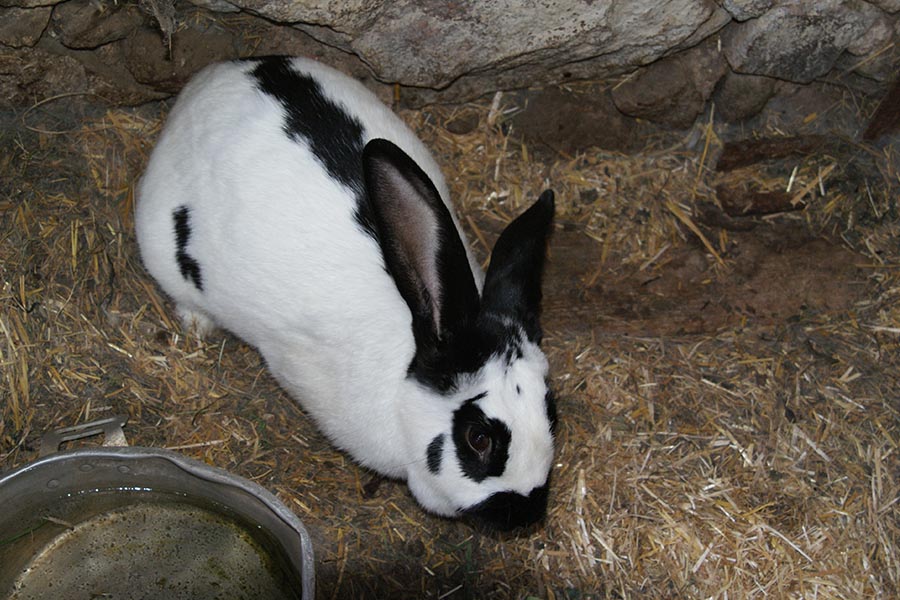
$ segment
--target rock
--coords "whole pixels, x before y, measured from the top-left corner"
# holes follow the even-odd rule
[[[724,52],[733,70],[743,73],[765,75],[796,82],[807,83],[827,73],[847,48],[872,28],[881,13],[875,7],[857,0],[786,0],[758,18],[741,23],[733,23],[723,31],[722,38]]]
[[[176,92],[191,74],[211,61],[270,53],[293,53],[317,57],[363,80],[386,99],[392,99],[389,84],[400,83],[400,102],[411,107],[433,102],[463,102],[499,90],[535,88],[582,80],[600,80],[645,67],[616,97],[623,110],[676,127],[684,127],[701,112],[723,70],[720,55],[709,50],[719,39],[729,64],[739,73],[771,76],[797,82],[808,81],[834,68],[845,84],[853,77],[875,86],[891,79],[900,60],[900,19],[884,11],[900,11],[900,0],[647,0],[534,0],[525,7],[516,0],[448,2],[441,0],[218,0],[143,0],[139,3],[115,0],[0,0],[0,9],[37,9],[43,13],[0,13],[0,44],[21,46],[45,44],[48,51],[78,59],[91,76],[106,82],[110,98],[161,96]],[[645,91],[656,96],[625,99],[626,91],[642,79]],[[49,29],[37,24],[53,6]],[[748,101],[736,114],[743,114],[756,104]],[[20,14],[35,18],[27,24]]]
[[[236,12],[240,12],[241,9],[233,4],[224,0],[188,0],[193,4],[214,12],[224,12],[229,13]]]
[[[309,23],[329,26],[344,32],[361,30],[379,18],[379,14],[389,2],[385,0],[349,0],[338,2],[331,0],[306,0],[302,2],[295,2],[280,0],[232,0],[228,3],[279,23]],[[422,3],[434,5],[431,10],[439,10],[444,3],[437,0]],[[398,2],[398,4],[408,4],[408,2]]]
[[[883,49],[890,44],[894,34],[894,28],[893,24],[888,16],[884,14],[878,14],[871,26],[862,36],[852,41],[847,47],[847,51],[852,54],[858,56],[863,56]]]
[[[869,3],[879,7],[883,10],[887,12],[892,13],[900,11],[900,0],[868,0]]]
[[[273,24],[262,19],[234,16],[240,35],[235,37],[239,56],[263,56],[277,54],[304,56],[319,60],[344,72],[363,82],[385,102],[390,105],[393,101],[393,86],[381,82],[374,78],[372,72],[367,65],[356,56],[321,43],[303,31],[290,26]]]
[[[835,64],[835,72],[842,74],[842,83],[849,85],[865,93],[864,86],[853,85],[848,74],[860,76],[877,82],[890,83],[898,77],[898,64],[900,64],[900,46],[894,42],[880,48],[874,52],[862,57],[854,55],[848,52],[843,54]]]
[[[769,77],[741,74],[729,71],[721,81],[713,96],[716,114],[728,122],[738,122],[754,116],[761,111],[768,101],[775,94],[776,81]]]
[[[775,95],[769,100],[759,116],[760,122],[765,123],[768,128],[786,133],[790,135],[827,134],[849,138],[856,138],[863,126],[859,105],[854,101],[852,92],[841,86],[825,81],[803,85],[786,82],[778,82]],[[846,76],[843,81],[851,80],[851,76]]]
[[[17,48],[34,46],[42,34],[48,23],[52,9],[48,7],[36,8],[24,8],[12,7],[10,8],[0,8],[0,45]]]
[[[53,31],[64,46],[75,49],[92,49],[111,42],[125,38],[143,22],[144,18],[136,4],[108,2],[97,2],[93,0],[69,0],[56,8],[53,12]]]
[[[718,53],[715,45],[710,41],[680,54],[658,61],[639,71],[635,76],[613,89],[612,97],[618,109],[625,114],[676,128],[689,128],[702,111],[716,84],[727,69],[727,64]]]
[[[0,0],[0,7],[18,7],[27,8],[51,6],[58,4],[65,0]]]
[[[279,22],[292,22],[316,38],[359,55],[381,79],[407,85],[444,89],[469,73],[494,76],[503,73],[507,75],[501,87],[521,87],[561,81],[562,71],[572,71],[573,78],[589,72],[596,76],[655,60],[672,48],[691,38],[700,29],[707,34],[724,24],[727,14],[712,0],[671,0],[661,7],[657,1],[615,0],[611,1],[563,0],[531,3],[526,14],[517,0],[448,3],[441,0],[358,0],[337,3],[323,0],[292,4],[273,0],[235,0],[231,3]]]
[[[49,97],[67,93],[84,91],[89,88],[87,76],[84,68],[78,60],[53,54],[37,48],[22,48],[0,52],[0,105],[17,106],[30,106]]]
[[[638,74],[613,90],[612,97],[616,106],[622,113],[678,128],[689,128],[703,109],[704,100],[697,90],[693,88],[681,61],[674,59],[661,61],[641,70]]]
[[[511,118],[513,133],[521,135],[526,142],[538,149],[542,147],[561,154],[570,155],[593,146],[608,150],[630,152],[638,151],[646,138],[649,127],[623,115],[616,109],[608,92],[599,87],[595,90],[575,92],[557,88],[550,88],[540,91],[519,94],[519,103],[525,107]]]
[[[478,111],[472,110],[462,110],[451,117],[444,123],[444,127],[447,131],[456,135],[466,135],[476,130],[480,124],[480,115]]]
[[[157,30],[146,28],[137,29],[125,42],[125,57],[126,66],[137,82],[171,93],[177,93],[192,75],[208,64],[237,56],[232,37],[228,32],[208,26],[203,29],[186,28],[180,29],[172,36],[171,49],[171,56],[162,36]]]
[[[862,136],[865,141],[874,141],[885,135],[900,133],[900,80],[898,80],[887,94],[883,97]]]
[[[169,95],[136,82],[124,65],[124,55],[121,41],[108,44],[89,52],[80,52],[74,55],[56,39],[45,34],[34,48],[10,49],[0,53],[0,106],[9,107],[29,106],[48,98],[61,95],[66,98],[63,102],[74,104],[100,101],[115,105],[135,105],[164,98]]]
[[[721,0],[722,7],[738,21],[743,21],[761,16],[772,6],[775,0]]]
[[[711,12],[709,18],[696,29],[693,33],[671,49],[667,54],[671,54],[677,51],[682,51],[691,48],[707,39],[713,34],[717,32],[727,25],[732,20],[732,16],[724,9],[718,7]]]

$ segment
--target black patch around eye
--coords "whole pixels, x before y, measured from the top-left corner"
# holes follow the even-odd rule
[[[180,206],[173,213],[174,228],[176,240],[176,252],[175,257],[181,274],[184,279],[191,281],[198,290],[203,291],[202,278],[199,263],[187,253],[186,249],[191,235],[190,212],[188,206]]]
[[[430,472],[435,475],[439,473],[441,466],[441,459],[444,440],[444,434],[440,434],[434,438],[427,448],[427,465]]]
[[[461,470],[466,477],[476,482],[480,482],[489,477],[502,475],[506,466],[511,435],[509,428],[501,420],[488,418],[475,402],[484,397],[487,393],[483,393],[466,401],[455,411],[453,421],[453,439]],[[471,430],[475,430],[491,437],[491,449],[484,457],[470,448],[465,435]]]
[[[547,417],[550,423],[550,432],[555,435],[557,428],[557,413],[556,398],[554,393],[548,386],[548,388],[544,398]]]
[[[548,482],[541,486],[533,489],[527,496],[513,492],[498,492],[479,504],[463,511],[466,516],[470,516],[497,530],[508,531],[520,527],[524,527],[541,521],[546,515],[549,493],[549,477]]]

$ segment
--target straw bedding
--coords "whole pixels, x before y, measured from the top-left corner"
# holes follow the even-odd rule
[[[900,303],[896,146],[822,145],[728,170],[715,170],[723,144],[714,121],[688,137],[648,139],[644,151],[631,157],[589,149],[572,156],[538,154],[503,125],[510,108],[499,101],[403,113],[440,159],[475,248],[483,257],[502,227],[546,186],[556,189],[559,209],[545,289],[545,341],[561,418],[549,516],[542,528],[502,537],[424,514],[399,482],[379,481],[332,448],[267,373],[256,351],[223,332],[202,341],[181,330],[168,303],[141,268],[132,230],[133,189],[166,112],[166,105],[110,110],[65,107],[66,98],[3,119],[0,161],[0,456],[5,469],[36,459],[41,431],[117,413],[129,414],[128,436],[132,445],[169,447],[254,480],[276,493],[311,529],[316,543],[319,597],[542,598],[888,598],[900,596],[900,460],[898,454]],[[748,216],[722,206],[717,197],[744,186],[743,207],[763,192],[787,194],[776,213]],[[464,114],[475,128],[456,134],[444,127]]]

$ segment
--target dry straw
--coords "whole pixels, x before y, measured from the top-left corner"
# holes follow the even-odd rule
[[[256,352],[224,333],[202,341],[184,332],[139,263],[132,231],[133,187],[159,129],[164,107],[114,111],[80,121],[74,134],[50,125],[41,133],[12,122],[2,134],[0,222],[0,453],[6,469],[35,459],[40,432],[119,412],[131,415],[128,433],[134,445],[169,447],[250,478],[279,495],[315,532],[321,597],[542,598],[894,598],[900,596],[898,423],[900,315],[897,174],[885,159],[897,150],[889,145],[875,162],[882,170],[847,187],[848,167],[826,154],[784,158],[774,169],[755,165],[720,175],[710,168],[720,144],[710,123],[696,149],[678,140],[648,140],[648,149],[634,157],[593,150],[570,156],[539,154],[500,126],[510,107],[501,96],[492,110],[490,103],[403,113],[438,155],[475,246],[484,257],[499,229],[549,185],[559,198],[558,229],[582,240],[584,264],[553,265],[575,298],[624,274],[659,275],[676,251],[692,245],[712,258],[706,280],[727,282],[735,266],[728,231],[701,223],[697,206],[716,203],[712,188],[739,179],[765,189],[784,189],[796,165],[791,195],[805,210],[769,219],[792,219],[859,252],[861,299],[847,310],[806,312],[787,322],[749,316],[731,326],[689,335],[658,327],[624,333],[621,326],[573,325],[565,314],[579,307],[553,303],[546,313],[546,342],[561,419],[549,518],[544,527],[518,536],[496,536],[424,514],[400,484],[377,481],[328,445],[294,403],[272,382]],[[468,134],[451,134],[442,126],[465,111],[478,125]]]

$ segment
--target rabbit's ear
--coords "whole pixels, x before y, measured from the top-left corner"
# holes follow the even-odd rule
[[[378,239],[387,267],[401,295],[411,310],[418,357],[426,359],[440,353],[439,349],[453,329],[462,323],[475,318],[478,312],[479,296],[463,244],[449,211],[429,177],[403,150],[387,140],[375,139],[366,144],[363,155],[363,163],[368,199]]]
[[[541,337],[540,321],[541,283],[547,243],[550,233],[555,207],[553,190],[546,190],[532,206],[508,225],[495,244],[486,276],[482,299],[482,310],[484,314],[492,314],[505,316],[522,325],[529,339],[539,344]]]

